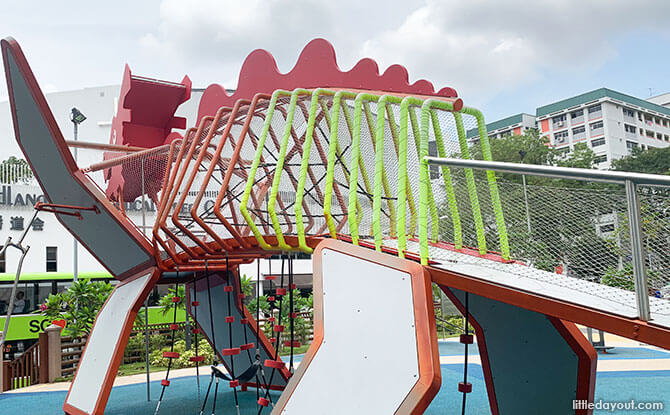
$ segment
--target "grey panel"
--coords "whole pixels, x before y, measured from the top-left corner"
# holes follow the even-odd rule
[[[224,292],[225,279],[215,274],[210,276],[210,281],[215,338],[212,338],[209,308],[209,302],[205,280],[201,279],[197,284],[198,290],[196,299],[199,303],[197,318],[198,323],[209,339],[215,340],[216,347],[219,352],[223,349],[230,348],[229,330],[232,330],[232,347],[235,348],[247,343],[256,343],[256,336],[249,326],[240,324],[242,315],[235,305],[234,300],[235,293],[231,293],[230,297],[233,302],[231,306],[231,314],[236,319],[233,324],[226,323],[224,318],[228,315],[228,293]],[[256,348],[249,350],[249,354],[245,350],[238,355],[233,356],[236,376],[251,366],[249,356],[255,361]],[[273,385],[286,386],[286,381],[276,371],[272,381]],[[269,356],[265,349],[261,348],[260,353],[263,362],[267,359],[274,359],[274,356]],[[193,301],[194,297],[193,283],[188,285],[190,300]],[[230,356],[224,356],[224,363],[226,367],[230,367]],[[269,382],[271,369],[264,368],[266,378]],[[195,316],[195,307],[191,306],[191,316]],[[247,337],[245,341],[245,330]]]
[[[58,215],[63,224],[115,275],[119,275],[132,268],[153,259],[143,247],[123,229],[107,210],[100,205],[71,175],[54,140],[59,139],[51,134],[37,104],[33,98],[10,49],[7,54],[9,74],[12,83],[17,126],[23,150],[51,203],[79,206],[98,206],[100,214],[90,211],[82,211],[83,220],[68,215]],[[105,198],[101,193],[99,198]]]
[[[470,313],[480,325],[483,331],[489,358],[492,376],[500,413],[505,414],[533,414],[537,413],[562,415],[574,413],[572,406],[577,390],[578,357],[545,315],[479,296],[470,293],[469,298],[469,307]],[[463,291],[450,289],[464,305],[466,296]]]

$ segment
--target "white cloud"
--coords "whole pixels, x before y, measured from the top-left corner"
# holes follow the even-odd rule
[[[511,90],[542,77],[543,71],[550,69],[578,72],[597,68],[615,55],[614,42],[621,36],[633,31],[642,29],[667,33],[670,29],[667,18],[670,12],[670,3],[648,0],[633,2],[625,0],[597,0],[584,2],[576,0],[496,1],[471,0],[467,1],[447,1],[427,0],[424,5],[409,14],[398,27],[390,28],[365,41],[360,54],[376,57],[384,64],[400,62],[440,86],[445,84],[456,88],[460,94],[485,100],[504,90]]]

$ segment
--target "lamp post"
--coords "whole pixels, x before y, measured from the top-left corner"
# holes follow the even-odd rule
[[[70,117],[73,124],[74,129],[73,136],[74,141],[77,141],[78,135],[78,127],[82,122],[86,120],[86,116],[82,113],[74,106],[71,111],[71,115]],[[78,281],[78,243],[77,239],[73,237],[73,281],[76,282]],[[75,146],[74,151],[74,155],[75,163],[77,160],[77,149]]]
[[[523,189],[525,205],[526,214],[527,228],[529,236],[530,238],[531,232],[531,224],[530,219],[529,206],[527,192],[525,173],[522,176]],[[527,153],[527,152],[523,150],[519,150],[519,153],[522,164],[524,159]]]

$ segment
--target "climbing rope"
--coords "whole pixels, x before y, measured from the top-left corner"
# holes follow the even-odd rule
[[[170,385],[169,376],[173,359],[179,358],[180,356],[179,352],[174,352],[175,334],[180,327],[177,323],[177,315],[178,305],[183,300],[179,296],[179,283],[175,282],[175,291],[172,298],[173,308],[173,321],[170,325],[171,334],[170,351],[168,352],[163,352],[163,357],[168,359],[168,365],[165,377],[161,382],[162,387],[161,392],[154,414],[157,415],[159,411],[166,388]],[[179,269],[177,269],[177,281],[179,278]]]
[[[464,329],[464,333],[460,337],[460,342],[463,344],[465,349],[464,354],[464,368],[463,381],[458,383],[458,390],[463,394],[461,415],[465,415],[466,407],[466,395],[472,391],[472,387],[471,383],[467,382],[468,366],[468,353],[469,345],[473,344],[473,336],[469,332],[469,293],[465,291],[465,308]]]

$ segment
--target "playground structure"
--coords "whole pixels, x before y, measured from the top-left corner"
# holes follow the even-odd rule
[[[664,216],[653,237],[645,236],[639,198],[667,201],[667,195],[653,192],[639,195],[638,186],[669,186],[668,178],[644,175],[516,168],[493,162],[482,113],[464,104],[452,88],[435,89],[427,80],[409,84],[406,69],[395,64],[380,75],[375,61],[364,59],[347,72],[339,71],[332,46],[320,38],[307,44],[291,72],[280,74],[270,53],[257,49],[244,61],[237,90],[230,96],[220,84],[208,87],[200,101],[197,124],[182,135],[172,130],[186,128],[184,120],[173,115],[178,106],[190,98],[190,79],[177,83],[135,76],[126,68],[110,142],[96,164],[77,166],[17,42],[7,38],[2,47],[16,137],[49,202],[40,208],[54,212],[61,222],[120,282],[97,318],[63,409],[69,414],[102,414],[136,313],[153,285],[168,282],[186,285],[188,311],[196,324],[195,335],[205,335],[228,372],[214,371],[214,406],[221,378],[236,394],[255,387],[259,414],[270,405],[273,413],[423,413],[439,390],[440,370],[431,286],[436,283],[474,327],[492,413],[571,413],[573,400],[593,400],[597,354],[575,323],[670,349],[670,300],[648,295],[666,287],[670,270],[662,259],[670,229]],[[511,220],[505,213],[520,193],[497,179],[494,170],[623,184],[627,233],[620,234],[621,257],[630,256],[635,277],[635,292],[601,284],[590,262],[573,275],[546,270],[515,243],[517,227],[528,228],[528,246],[538,225],[547,234],[557,233],[564,224]],[[268,340],[240,298],[239,265],[260,258],[296,252],[312,253],[314,264],[314,340],[298,368],[278,357],[276,348],[293,331],[277,322]],[[620,217],[617,192],[559,191],[577,198],[575,213],[591,203],[600,206],[598,217]],[[149,223],[134,224],[124,213],[124,203],[146,198],[158,206]],[[293,301],[290,268],[274,290],[279,301]],[[481,140],[472,147],[466,140],[466,130],[477,128]],[[466,396],[471,390],[466,371],[458,389]],[[600,254],[568,246],[580,258]],[[563,232],[555,244],[578,245]],[[475,340],[467,331],[460,339],[466,346]],[[272,389],[284,391],[276,402],[270,401]],[[170,396],[167,377],[160,397]],[[432,142],[439,158],[427,157]],[[476,150],[484,161],[468,160]],[[356,373],[373,374],[364,383]],[[547,252],[563,247],[542,245]],[[390,345],[379,347],[382,335]]]

